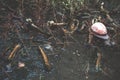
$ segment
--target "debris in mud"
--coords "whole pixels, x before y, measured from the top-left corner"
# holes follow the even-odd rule
[[[10,62],[7,66],[6,64],[6,72],[12,72],[12,68]]]
[[[118,63],[115,63],[119,60],[120,42],[120,32],[119,34],[120,29],[119,14],[119,10],[120,6],[118,6],[112,10],[107,9],[108,4],[106,4],[106,1],[102,2],[104,0],[68,0],[64,1],[46,0],[47,1],[41,0],[20,0],[22,1],[14,0],[11,1],[7,0],[0,0],[0,6],[1,10],[0,11],[0,41],[1,39],[0,46],[0,80],[28,80],[40,79],[40,80],[44,79],[49,80],[52,76],[51,80],[55,80],[59,79],[63,80],[66,79],[71,80],[85,79],[94,80],[90,77],[97,79],[106,80],[113,79],[113,80],[116,72],[120,67]],[[98,40],[92,41],[92,37],[90,32],[90,28],[92,24],[97,22],[101,22],[105,25],[109,35],[111,39],[105,41],[107,47],[102,47],[102,49],[97,47],[92,44],[88,44],[91,42],[96,43],[100,42],[100,45],[102,45],[101,41],[95,42]],[[97,56],[97,50],[102,53]],[[21,78],[20,74],[23,74],[23,79]],[[87,48],[85,47],[84,43],[87,44]],[[118,64],[118,66],[114,66],[114,64]],[[37,54],[41,52],[41,55]],[[107,76],[107,79],[103,78]],[[102,75],[97,75],[100,73]],[[115,2],[114,0],[111,1]],[[20,79],[16,78],[19,77]]]
[[[20,44],[16,45],[12,52],[10,54],[8,58],[8,60],[9,60],[15,57],[15,54],[21,46],[19,45]]]
[[[26,65],[22,62],[18,62],[18,68],[26,67],[24,66]]]
[[[49,44],[44,44],[45,49],[47,49],[51,51],[52,53],[53,51],[53,47]]]
[[[49,26],[63,26],[68,24],[66,23],[56,23],[53,21],[48,21],[47,24]]]
[[[40,46],[39,45],[39,49],[44,61],[45,65],[47,71],[50,71],[51,70],[51,66],[48,60],[48,58],[46,54]]]

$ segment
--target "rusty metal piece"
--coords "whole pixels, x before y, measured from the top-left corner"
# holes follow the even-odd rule
[[[43,58],[45,65],[45,66],[48,72],[49,71],[51,70],[51,66],[48,60],[48,58],[46,54],[40,46],[39,45],[39,49]]]
[[[21,45],[19,44],[17,44],[13,50],[8,57],[8,61],[9,60],[13,58],[14,58],[16,52],[20,49]]]

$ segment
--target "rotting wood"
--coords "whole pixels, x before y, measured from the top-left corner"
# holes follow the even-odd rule
[[[38,46],[42,56],[45,64],[46,70],[49,71],[51,70],[51,66],[48,60],[48,58],[46,54],[40,46]]]
[[[17,44],[13,50],[8,57],[8,61],[9,60],[13,58],[14,58],[16,52],[20,49],[21,45],[19,44]]]

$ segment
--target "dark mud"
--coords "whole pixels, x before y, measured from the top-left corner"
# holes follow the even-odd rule
[[[92,71],[92,69],[96,66],[90,64],[91,68],[88,68],[88,62],[92,62],[91,61],[95,62],[95,59],[96,53],[94,48],[90,48],[85,46],[85,41],[87,37],[87,34],[82,34],[78,32],[71,36],[73,37],[68,37],[68,40],[63,40],[66,42],[64,46],[60,44],[54,44],[54,39],[48,41],[47,39],[43,38],[41,34],[40,35],[36,35],[37,38],[34,40],[30,40],[30,33],[32,36],[34,32],[24,33],[22,32],[21,34],[23,38],[29,38],[24,40],[24,45],[18,52],[16,58],[12,61],[14,61],[12,64],[12,72],[8,72],[7,74],[4,70],[6,69],[1,69],[0,79],[3,80],[112,80],[119,79],[119,69],[120,67],[119,62],[120,58],[119,57],[120,55],[119,50],[111,49],[112,48],[106,49],[104,49],[103,61],[102,62],[104,71],[98,72]],[[50,63],[52,67],[52,70],[49,72],[46,71],[43,60],[38,49],[39,44],[43,48],[47,54]],[[18,43],[21,44],[21,43],[16,37],[14,42],[8,39],[6,41],[1,38],[1,53],[4,52],[5,48],[7,47]],[[18,68],[17,65],[19,61],[26,63],[24,68]],[[1,66],[6,66],[7,63],[8,65],[8,61],[3,61],[5,60],[1,58]],[[52,50],[45,49],[45,44],[47,44],[51,45]],[[40,40],[41,38],[44,39],[45,40]],[[11,50],[6,53],[10,54],[9,53]],[[50,42],[52,43],[47,43]],[[74,37],[74,41],[73,39]],[[87,72],[88,70],[88,74]]]
[[[66,39],[62,32],[58,30],[58,28],[53,30],[56,39],[52,38],[49,39],[35,30],[24,31],[23,29],[20,29],[19,34],[16,31],[16,26],[12,24],[12,28],[7,28],[5,24],[9,25],[9,23],[4,23],[3,19],[0,26],[0,55],[0,80],[119,80],[120,78],[119,76],[120,72],[120,63],[119,65],[120,57],[120,46],[113,48],[115,47],[109,48],[111,47],[106,48],[102,47],[103,56],[101,64],[102,70],[98,72],[94,71],[95,67],[96,54],[96,50],[94,47],[90,47],[86,46],[88,35],[88,34],[77,31],[73,34],[70,37],[68,34],[67,39]],[[44,62],[39,50],[38,51],[38,46],[41,46],[46,53],[47,55],[52,68],[51,71],[47,71],[45,67]],[[16,54],[15,58],[9,61],[7,58],[11,51],[12,51],[16,44],[20,44],[21,46],[20,50]],[[117,24],[120,24],[120,17],[119,19],[120,14],[118,12],[115,16],[114,13],[111,13],[112,18],[114,19]],[[25,63],[25,67],[21,68],[18,68],[18,62],[22,62]],[[7,72],[7,68],[5,67],[10,63],[11,63],[11,67],[10,72]],[[120,35],[118,35],[117,38],[115,37],[117,40],[118,45],[120,45]],[[48,48],[47,50],[46,46],[50,46],[49,50]],[[5,50],[9,48],[7,51]],[[91,64],[88,63],[90,62]]]

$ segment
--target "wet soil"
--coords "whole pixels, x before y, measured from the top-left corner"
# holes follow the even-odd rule
[[[59,38],[56,40],[53,38],[48,39],[43,35],[39,33],[34,30],[31,30],[27,32],[25,31],[20,31],[20,35],[16,32],[15,27],[13,28],[6,29],[5,25],[0,25],[0,54],[6,53],[4,54],[6,55],[0,55],[0,80],[120,80],[119,73],[120,75],[120,63],[119,65],[120,57],[120,48],[102,48],[103,56],[101,64],[102,68],[102,71],[97,72],[93,69],[95,69],[95,62],[97,54],[96,55],[96,50],[95,48],[86,46],[86,40],[88,36],[88,34],[79,32],[75,32],[73,35],[69,36],[68,35],[66,40],[62,33],[56,33],[56,38]],[[50,71],[47,71],[45,67],[44,62],[39,50],[38,51],[38,46],[41,46],[47,55],[52,68]],[[21,44],[21,48],[20,49],[17,53],[14,59],[10,61],[6,60],[6,59],[15,46],[17,44]],[[120,25],[120,21],[119,14],[115,15],[111,13],[112,16],[115,21]],[[12,65],[12,72],[5,72],[7,71],[6,67],[10,62]],[[21,68],[18,68],[18,62],[22,62],[25,63],[25,67]],[[45,46],[46,44],[51,46],[51,49],[46,49]],[[9,48],[9,50],[5,52],[6,48]],[[117,35],[117,39],[120,38],[120,34],[118,37]],[[118,39],[118,41],[118,46],[120,43]],[[0,23],[2,24],[4,21]],[[91,64],[88,63],[90,62]]]
[[[93,71],[91,70],[95,68],[94,64],[90,64],[91,68],[89,67],[88,69],[88,62],[94,61],[92,62],[94,63],[95,61],[96,53],[94,48],[90,48],[85,46],[86,38],[87,38],[87,34],[82,34],[78,32],[74,33],[71,38],[69,35],[67,40],[64,40],[65,44],[66,45],[58,44],[54,44],[54,39],[48,40],[44,38],[43,39],[45,40],[40,40],[42,36],[41,34],[37,34],[36,36],[40,36],[41,37],[37,37],[38,42],[34,41],[36,40],[25,39],[24,41],[24,45],[18,52],[16,58],[12,61],[14,61],[12,64],[12,70],[14,71],[6,73],[2,70],[4,72],[1,72],[0,77],[1,80],[115,80],[115,79],[119,80],[119,73],[120,73],[119,69],[120,67],[119,62],[120,58],[119,57],[120,55],[119,50],[111,49],[112,48],[107,49],[103,49],[103,54],[104,54],[102,63],[104,71],[97,72],[93,70]],[[43,48],[47,55],[50,63],[52,67],[52,70],[48,72],[45,68],[44,62],[42,58],[38,49],[39,44],[42,48]],[[1,38],[1,54],[5,49],[6,47],[19,43],[20,43],[20,41],[16,39],[14,42],[11,40],[7,39],[6,41]],[[25,38],[30,38],[30,34],[33,35],[34,33],[35,32],[23,33],[22,31],[21,35],[26,36]],[[25,67],[23,68],[18,68],[17,65],[19,61],[21,61],[25,63]],[[51,50],[45,49],[45,44],[49,44],[47,43],[50,42],[52,43],[48,43],[52,46],[53,50]],[[1,59],[1,65],[4,66],[9,63],[7,62],[9,61],[4,62]],[[9,54],[10,51],[6,52]],[[11,51],[13,49],[12,47]],[[73,39],[74,37],[74,41]]]

